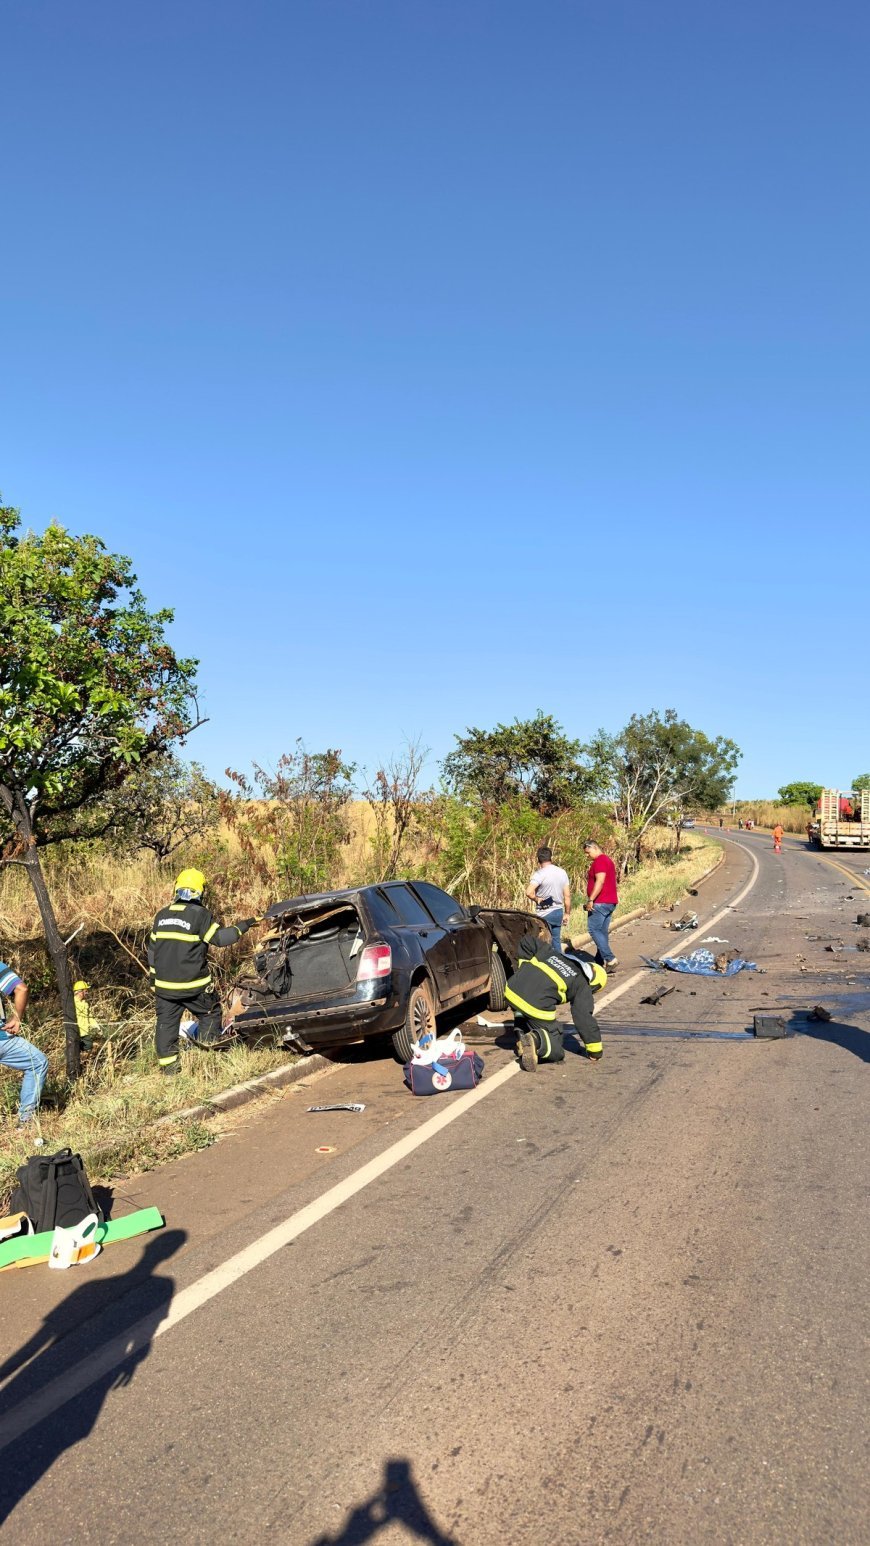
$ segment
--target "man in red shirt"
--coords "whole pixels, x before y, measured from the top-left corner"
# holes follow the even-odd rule
[[[611,917],[618,903],[615,865],[594,840],[590,839],[584,844],[584,848],[591,861],[587,878],[587,899],[585,906],[588,916],[588,929],[597,951],[597,959],[610,975],[619,963],[612,952],[609,940],[609,930]]]

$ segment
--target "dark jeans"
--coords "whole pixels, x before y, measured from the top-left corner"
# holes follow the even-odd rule
[[[602,904],[596,903],[588,916],[588,931],[597,949],[597,961],[605,966],[612,959],[613,953],[609,940],[609,930],[611,917],[615,909],[616,904]]]
[[[564,1060],[564,1025],[556,1021],[541,1021],[515,1011],[514,1024],[518,1034],[524,1031],[530,1032],[534,1039],[540,1062],[559,1062]]]
[[[199,1041],[203,1046],[221,1037],[221,1007],[217,994],[211,989],[197,991],[186,998],[169,998],[156,994],[156,1048],[159,1066],[166,1071],[174,1071],[179,1062],[179,1025],[185,1010],[199,1021]]]
[[[562,925],[564,917],[564,909],[560,907],[555,907],[545,912],[538,913],[538,918],[549,927],[551,934],[552,947],[558,952],[562,951]]]

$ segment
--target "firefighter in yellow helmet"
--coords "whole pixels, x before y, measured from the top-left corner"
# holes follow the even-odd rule
[[[158,912],[150,935],[148,957],[156,1005],[156,1049],[160,1070],[165,1076],[179,1073],[179,1027],[185,1010],[197,1021],[196,1029],[185,1032],[185,1038],[204,1046],[223,1040],[220,1002],[213,988],[207,955],[210,946],[224,947],[236,943],[258,920],[249,918],[228,926],[221,926],[202,903],[207,880],[196,868],[181,871],[176,881],[173,902]]]
[[[92,1020],[89,1002],[89,984],[83,980],[77,980],[73,985],[76,1018],[81,1049],[87,1052],[92,1051],[94,1034],[98,1034],[100,1029],[96,1021]]]
[[[508,982],[505,995],[513,1009],[521,1065],[524,1071],[533,1072],[539,1060],[554,1062],[564,1060],[563,1029],[556,1017],[560,1005],[570,1003],[573,1026],[584,1044],[587,1056],[596,1062],[603,1056],[601,1034],[593,1012],[593,994],[606,984],[607,973],[591,956],[572,947],[558,951],[529,932],[520,940],[518,967]]]

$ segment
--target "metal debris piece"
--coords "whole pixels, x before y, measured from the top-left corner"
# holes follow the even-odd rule
[[[335,1104],[317,1105],[309,1106],[306,1111],[318,1113],[342,1111],[357,1112],[362,1112],[366,1109],[364,1103],[333,1103]]]
[[[698,913],[688,912],[670,924],[670,928],[675,931],[681,931],[689,929],[696,929],[698,926]]]
[[[641,1004],[656,1005],[665,997],[676,990],[676,984],[670,985],[661,985],[652,992],[641,999]]]
[[[864,936],[856,942],[856,949],[861,952],[866,952],[870,951],[870,937]]]
[[[786,1037],[787,1033],[786,1021],[783,1017],[766,1014],[754,1015],[753,1025],[754,1035],[760,1039],[781,1039]]]
[[[809,1018],[814,1021],[819,1022],[830,1022],[832,1019],[832,1015],[824,1006],[816,1005],[810,1013]]]
[[[870,913],[865,913],[857,916],[856,921],[857,925],[863,927],[870,927]],[[869,871],[865,873],[870,873]]]

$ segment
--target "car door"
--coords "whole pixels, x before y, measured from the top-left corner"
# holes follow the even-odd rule
[[[484,992],[488,985],[491,971],[491,943],[487,930],[473,919],[469,913],[455,898],[429,882],[414,882],[413,887],[437,921],[447,929],[452,941],[455,960],[454,990],[457,996],[467,995],[477,990]]]
[[[387,895],[398,917],[398,923],[392,926],[398,931],[416,936],[434,982],[439,1003],[446,1004],[457,998],[456,977],[456,958],[450,932],[435,920],[422,901],[406,883],[390,882],[379,888]]]

